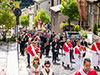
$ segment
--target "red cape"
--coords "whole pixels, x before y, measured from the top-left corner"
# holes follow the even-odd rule
[[[96,51],[97,51],[94,44],[92,44],[91,50]],[[100,51],[100,42],[99,42],[97,43],[96,44],[97,47]]]
[[[80,54],[79,49],[78,51],[77,47],[75,47],[75,54]],[[85,48],[81,45],[77,46],[82,49],[84,52],[85,50]]]
[[[84,70],[85,69],[80,70],[80,71],[75,73],[75,75],[82,75],[81,72],[82,71],[87,75],[98,75],[96,71],[90,68],[90,70],[87,74]]]
[[[64,44],[62,48],[65,52],[69,52],[69,50],[65,44]],[[69,45],[66,41],[66,43],[69,47],[70,49],[72,46],[72,44],[70,42]]]

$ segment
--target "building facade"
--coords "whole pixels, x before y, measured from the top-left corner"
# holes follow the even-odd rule
[[[87,0],[87,12],[88,24],[93,31],[94,22],[95,23],[96,22],[100,28],[100,1],[98,0]]]

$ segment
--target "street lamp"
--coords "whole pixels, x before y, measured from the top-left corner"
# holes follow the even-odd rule
[[[16,39],[17,45],[17,49],[18,55],[18,59],[19,61],[19,57],[18,44],[18,30],[19,20],[20,15],[21,17],[21,13],[22,13],[20,8],[15,8],[17,9],[13,10],[14,14],[16,17],[16,31],[17,41]]]

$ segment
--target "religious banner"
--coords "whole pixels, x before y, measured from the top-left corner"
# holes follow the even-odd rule
[[[83,19],[86,20],[86,0],[77,0],[78,8],[80,16],[80,20],[82,21]]]
[[[42,26],[42,22],[40,18],[37,20],[37,29],[40,30],[41,30]]]

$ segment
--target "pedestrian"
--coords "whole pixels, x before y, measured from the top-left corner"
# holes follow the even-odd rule
[[[27,68],[30,68],[30,54],[27,50],[28,48],[31,44],[31,38],[29,38],[28,41],[25,46],[25,49],[27,57],[27,61],[28,63]]]
[[[100,54],[100,42],[98,42],[98,38],[95,38],[95,41],[92,45],[91,49],[93,54],[92,55],[92,65],[94,68],[95,69],[99,69],[99,63],[98,62]],[[94,61],[95,61],[95,62],[94,63]]]
[[[75,45],[76,47],[76,42],[74,36],[74,34],[71,39],[71,43],[74,49]],[[72,64],[72,59],[74,59],[73,50],[72,48],[70,51],[70,60]]]
[[[83,46],[81,45],[80,44],[80,40],[77,40],[76,43],[77,44],[74,48],[74,52],[73,52],[75,60],[76,68],[77,72],[82,66],[83,60],[83,56],[85,52],[85,50]]]
[[[52,62],[55,63],[56,63],[58,57],[59,51],[59,42],[57,36],[56,37],[55,35],[54,40],[52,43],[52,46],[53,50],[52,48],[53,52],[52,50],[53,57]]]
[[[41,41],[41,49],[40,47],[42,54],[44,54],[44,48],[45,50],[44,46],[45,40],[43,33],[42,32],[40,37]]]
[[[60,42],[61,50],[63,46],[66,41],[66,37],[64,32],[60,37]],[[61,53],[63,54],[63,50]]]
[[[51,41],[53,41],[53,40],[56,35],[56,33],[54,31],[51,35]]]
[[[53,70],[50,68],[51,65],[50,61],[46,60],[44,64],[44,68],[41,70],[40,75],[54,75],[54,74]]]
[[[71,38],[71,43],[73,46],[74,48],[76,46],[76,42],[74,37]]]
[[[25,46],[25,35],[23,34],[21,39],[20,48],[21,55],[24,56],[24,52]]]
[[[67,66],[67,69],[70,69],[71,65],[70,58],[70,52],[72,49],[72,44],[71,44],[69,39],[68,38],[67,42],[64,43],[62,50],[64,50],[64,58],[63,56],[64,60],[62,64],[62,66],[68,65]],[[64,65],[64,64],[65,64],[66,65]]]
[[[83,68],[81,68],[77,73],[76,71],[75,75],[98,75],[96,71],[95,70],[91,68],[91,60],[89,58],[85,58],[83,64]]]
[[[46,57],[50,56],[49,55],[50,47],[50,38],[47,32],[46,37],[46,41],[45,45],[46,53]]]
[[[41,51],[38,51],[37,54],[40,60],[41,58],[42,60],[42,55]]]
[[[84,37],[83,36],[81,43],[82,46],[87,47],[88,47],[88,46],[87,42],[86,42]]]
[[[38,56],[34,56],[32,63],[30,75],[39,75],[40,73],[41,68],[40,64],[40,60]]]

